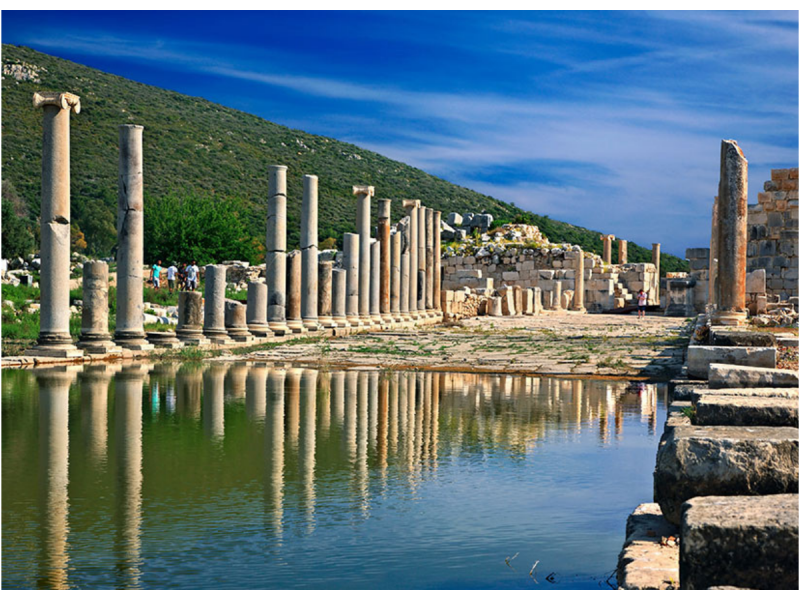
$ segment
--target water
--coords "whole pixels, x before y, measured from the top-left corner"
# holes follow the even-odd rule
[[[399,588],[594,589],[605,587],[623,542],[626,516],[636,505],[650,499],[658,425],[664,419],[665,386],[619,382],[445,373],[381,372],[375,370],[321,371],[244,363],[162,364],[155,365],[70,367],[2,373],[2,588]]]

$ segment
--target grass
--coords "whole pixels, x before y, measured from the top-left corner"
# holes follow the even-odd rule
[[[605,357],[596,363],[597,368],[609,368],[615,370],[625,370],[630,367],[626,362],[619,358],[613,359],[610,357]]]
[[[692,424],[696,424],[696,411],[695,407],[683,407],[681,410],[682,414],[689,418]]]

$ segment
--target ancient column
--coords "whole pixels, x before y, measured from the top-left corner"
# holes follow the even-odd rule
[[[246,321],[246,306],[240,302],[233,300],[225,300],[224,309],[224,321],[226,330],[229,337],[237,342],[252,342],[255,338],[249,331]]]
[[[433,297],[433,305],[437,313],[441,314],[441,211],[434,211],[434,217],[433,230],[434,240],[433,244],[434,248],[434,262]]]
[[[417,211],[417,271],[418,275],[417,294],[417,308],[420,318],[427,318],[426,307],[427,280],[426,267],[427,251],[426,240],[427,222],[426,215],[427,209],[421,205]]]
[[[290,331],[285,323],[286,319],[286,228],[287,224],[286,191],[286,166],[270,166],[269,171],[269,195],[267,209],[266,255],[266,282],[268,290],[267,315],[269,326],[276,335],[284,335]]]
[[[118,345],[133,350],[145,350],[154,348],[152,344],[147,343],[143,325],[143,247],[143,160],[142,141],[143,127],[135,125],[120,125],[119,130],[119,176],[117,228],[118,234],[117,267],[116,325],[114,338]]]
[[[301,312],[303,325],[310,331],[316,331],[320,328],[318,318],[318,177],[313,175],[305,175],[303,179],[303,197],[301,219],[300,241],[302,256]]]
[[[83,264],[83,298],[81,332],[78,347],[85,349],[89,354],[104,354],[121,349],[112,342],[108,329],[108,316],[109,312],[108,297],[108,264],[103,261],[89,261]]]
[[[716,286],[717,282],[718,260],[718,206],[719,204],[718,197],[715,197],[712,209],[712,223],[710,243],[708,303],[712,307],[716,304],[717,294]]]
[[[660,304],[660,287],[661,283],[660,260],[660,243],[653,243],[652,246],[652,262],[655,266],[656,270],[656,290],[657,294],[654,300],[656,304]],[[713,261],[714,256],[713,253],[711,256]]]
[[[425,236],[426,258],[425,268],[426,276],[426,288],[425,305],[426,311],[429,317],[435,316],[433,292],[434,268],[435,263],[434,258],[434,229],[433,225],[434,219],[433,210],[430,208],[425,208]]]
[[[628,261],[627,240],[620,239],[618,242],[618,264],[626,264]]]
[[[332,269],[332,314],[335,327],[346,327],[349,325],[347,317],[347,272],[343,269]]]
[[[420,200],[404,200],[403,205],[409,218],[409,223],[407,237],[409,245],[409,314],[413,321],[419,319],[418,302],[417,304],[418,292],[418,216]]]
[[[25,354],[68,358],[83,356],[83,352],[74,345],[69,330],[70,228],[70,133],[69,112],[80,113],[80,98],[71,93],[38,92],[33,95],[33,108],[43,107],[42,186],[40,225],[41,238],[40,331],[36,346],[28,350]]]
[[[360,252],[359,234],[345,233],[343,237],[344,267],[346,274],[346,313],[349,324],[356,327],[361,326],[363,323],[360,318],[360,304],[359,299],[360,281],[359,272],[360,262],[359,258]]]
[[[205,291],[204,322],[203,333],[213,344],[226,344],[232,341],[225,330],[225,312],[224,307],[226,287],[226,265],[208,265],[205,269]]]
[[[176,335],[185,345],[208,345],[209,341],[203,334],[203,309],[202,296],[200,292],[190,291],[179,291],[178,314],[178,324],[176,328]]]
[[[370,199],[374,194],[374,188],[370,186],[353,186],[353,194],[357,196],[357,229],[359,237],[359,251],[360,263],[358,268],[359,282],[359,319],[366,324],[370,324],[370,295],[371,275],[370,271],[371,255],[370,249],[371,239],[370,214]]]
[[[389,323],[393,322],[391,315],[391,306],[390,302],[391,290],[391,200],[387,199],[382,199],[378,201],[378,238],[380,245],[380,278],[379,305],[382,321]]]
[[[410,312],[411,276],[410,278],[411,267],[410,221],[410,217],[407,217],[408,221],[398,224],[398,232],[401,237],[400,280],[400,305],[401,321],[408,322],[412,320]]]
[[[390,244],[391,263],[390,284],[390,311],[393,323],[400,322],[400,304],[401,292],[400,288],[401,278],[401,256],[402,234],[398,231],[391,235]]]
[[[248,329],[254,336],[261,337],[271,337],[273,334],[269,326],[267,319],[267,307],[268,289],[265,283],[258,281],[249,281],[247,289],[246,321]]]
[[[553,310],[562,310],[562,290],[563,286],[561,281],[555,281],[553,285],[553,300],[551,308]]]
[[[575,253],[575,275],[574,292],[572,310],[577,311],[585,311],[584,301],[585,295],[584,270],[584,255],[582,249],[580,247]]]
[[[381,243],[378,241],[373,241],[370,245],[371,260],[370,285],[370,319],[373,324],[382,325],[380,306],[381,266]]]
[[[748,163],[735,140],[723,140],[721,146],[721,164],[718,201],[717,263],[718,267],[717,278],[718,293],[717,302],[718,310],[712,315],[712,324],[727,325],[742,325],[746,319],[745,302],[747,228],[747,201]]]
[[[286,317],[287,315],[286,325],[292,333],[302,333],[306,331],[302,320],[301,303],[302,255],[299,250],[295,250],[287,254],[286,259],[286,272],[287,276],[286,285],[287,291],[286,298],[287,308]]]
[[[335,326],[332,314],[333,274],[333,261],[321,261],[318,265],[318,313],[319,325],[325,328],[331,328]]]
[[[601,240],[603,241],[603,262],[606,264],[612,264],[612,243],[616,236],[609,234],[601,236]]]

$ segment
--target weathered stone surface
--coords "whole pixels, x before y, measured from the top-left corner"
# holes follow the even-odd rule
[[[686,409],[692,409],[694,405],[689,401],[683,400],[681,401],[675,401],[670,404],[667,413],[667,419],[664,428],[665,433],[672,431],[675,427],[690,426],[692,425],[691,419],[686,413]]]
[[[798,374],[794,371],[782,369],[764,368],[740,366],[714,363],[710,365],[708,372],[709,387],[713,389],[728,388],[748,388],[775,387],[798,388]]]
[[[286,324],[286,258],[287,186],[286,181],[287,167],[281,165],[269,166],[269,174],[266,237],[266,283],[268,290],[267,313],[269,326],[276,335],[285,335],[289,330]]]
[[[794,494],[779,494],[757,497],[738,497],[710,496],[693,498],[685,503],[682,511],[680,545],[680,581],[683,589],[706,589],[716,586],[731,586],[754,589],[798,589],[798,496]]]
[[[318,317],[318,296],[319,292],[318,277],[318,178],[314,175],[303,175],[303,193],[301,227],[301,250],[302,254],[301,275],[301,312],[303,326],[310,331],[315,331],[321,328]]]
[[[631,590],[679,589],[679,565],[678,546],[661,545],[662,538],[677,537],[678,528],[664,518],[657,503],[646,503],[638,506],[628,518],[626,528],[626,540],[618,559],[617,574],[619,589]]]
[[[788,398],[797,400],[800,397],[797,389],[787,388],[763,387],[765,388],[732,388],[710,389],[699,389],[692,393],[691,398],[692,403],[695,404],[701,400],[708,397],[728,397],[733,396],[752,397],[775,398]]]
[[[699,381],[680,379],[674,379],[669,382],[670,394],[670,398],[672,401],[681,400],[692,400],[693,394],[699,391],[706,390],[708,389],[708,383],[704,381]]]
[[[769,332],[765,332],[742,330],[735,330],[713,327],[710,334],[710,344],[716,346],[766,347],[771,347],[776,345],[775,336]]]
[[[359,308],[358,313],[361,320],[370,323],[371,254],[370,250],[371,240],[370,213],[371,198],[374,194],[374,188],[370,186],[353,186],[353,194],[357,196],[356,204],[357,210],[356,218],[359,248],[358,256],[359,260],[357,275],[359,280],[357,301]]]
[[[798,427],[798,403],[797,399],[781,398],[708,395],[696,403],[696,424],[700,426],[713,426],[718,425],[735,426]]]
[[[798,429],[786,427],[677,427],[664,435],[658,450],[654,478],[654,495],[665,517],[674,524],[679,524],[681,504],[690,498],[705,495],[757,495],[787,493],[796,493],[798,488]]]
[[[687,369],[689,377],[701,379],[708,379],[709,365],[713,363],[720,364],[730,364],[744,366],[768,368],[775,368],[777,359],[777,352],[775,348],[719,346],[704,346],[694,345],[687,348]]]

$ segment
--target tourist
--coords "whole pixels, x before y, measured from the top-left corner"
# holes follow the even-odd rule
[[[175,292],[176,278],[178,269],[173,263],[167,270],[168,288],[170,292]]]
[[[645,316],[645,310],[647,302],[647,294],[644,290],[640,290],[637,297],[638,299],[638,318],[640,319]]]
[[[161,264],[161,260],[159,260],[152,266],[152,282],[155,289],[160,289],[160,276],[162,268]]]
[[[187,263],[184,261],[178,270],[178,285],[180,290],[187,290],[187,280],[186,282],[187,274]]]
[[[187,284],[188,290],[192,291],[196,290],[198,286],[199,276],[199,269],[196,264],[196,260],[193,260],[191,265],[186,269],[187,275]]]

